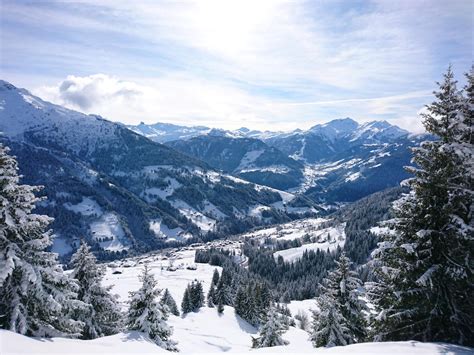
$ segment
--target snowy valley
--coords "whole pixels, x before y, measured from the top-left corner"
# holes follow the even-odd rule
[[[170,315],[169,323],[173,328],[173,339],[177,340],[179,351],[184,354],[199,353],[204,354],[219,353],[310,353],[338,355],[349,354],[392,354],[407,353],[415,355],[465,355],[472,354],[471,349],[449,344],[422,343],[417,341],[384,343],[369,343],[325,349],[313,349],[308,332],[292,325],[282,337],[290,343],[285,346],[257,349],[251,348],[251,338],[258,336],[258,329],[248,323],[236,314],[233,307],[225,306],[222,314],[218,313],[215,307],[211,308],[205,306],[198,311],[179,316]],[[209,245],[185,248],[187,250],[173,250],[107,263],[103,285],[113,285],[111,292],[117,294],[123,310],[126,310],[129,292],[140,288],[139,275],[146,263],[157,279],[160,290],[168,289],[177,303],[181,304],[183,293],[189,283],[198,280],[203,283],[205,291],[211,286],[214,269],[223,272],[220,267],[195,262],[194,252],[199,249],[222,246],[230,249],[239,250],[239,243],[224,243],[216,242]],[[46,353],[51,354],[128,354],[137,353],[148,354],[169,352],[156,346],[147,336],[138,332],[126,332],[91,340],[76,340],[60,338],[44,340],[30,338],[0,329],[0,352],[5,355]],[[310,314],[312,309],[317,308],[314,300],[292,301],[288,306],[293,316],[302,311]],[[170,272],[170,265],[174,266]]]

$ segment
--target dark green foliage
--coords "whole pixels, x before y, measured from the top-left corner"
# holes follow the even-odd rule
[[[192,311],[192,308],[190,298],[190,294],[189,287],[187,287],[184,292],[184,293],[181,305],[181,311],[183,315]]]
[[[463,97],[456,87],[453,72],[449,69],[435,94],[436,101],[427,106],[427,112],[422,115],[427,131],[437,136],[438,140],[423,142],[420,147],[413,150],[413,161],[419,167],[407,169],[415,176],[408,181],[410,192],[397,201],[394,207],[396,218],[387,224],[392,230],[385,235],[375,254],[374,271],[377,278],[370,288],[370,295],[377,307],[378,315],[373,325],[376,340],[409,340],[450,342],[469,345],[474,345],[474,257],[474,224],[472,211],[473,181],[473,167],[472,120],[473,110],[472,91],[473,80],[468,80],[467,97]]]
[[[212,280],[212,285],[216,286],[218,284],[219,280],[219,273],[217,269],[214,269]]]
[[[185,290],[181,307],[183,315],[190,312],[197,312],[204,304],[204,299],[205,301],[204,294],[202,284],[201,282],[196,280],[189,284]]]

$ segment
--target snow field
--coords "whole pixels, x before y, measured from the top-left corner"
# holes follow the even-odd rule
[[[305,331],[292,327],[282,336],[290,345],[270,348],[251,349],[251,336],[257,336],[257,330],[235,314],[233,307],[225,306],[224,314],[218,315],[216,308],[203,307],[197,313],[190,313],[183,317],[170,316],[169,323],[174,329],[172,339],[178,341],[178,347],[181,354],[204,354],[228,352],[233,353],[310,353],[334,355],[354,354],[359,355],[397,355],[401,353],[417,355],[433,355],[437,354],[456,355],[464,355],[473,354],[472,349],[446,344],[421,343],[417,342],[377,343],[358,344],[344,347],[314,349]],[[179,307],[185,289],[188,283],[196,279],[200,280],[206,293],[209,287],[214,269],[222,269],[206,264],[194,264],[195,249],[199,246],[194,249],[166,252],[108,263],[104,281],[105,285],[114,285],[112,292],[118,294],[123,308],[126,309],[129,292],[136,290],[140,287],[138,276],[146,262],[158,281],[158,287],[162,289],[168,288]],[[34,339],[4,330],[0,330],[0,355],[25,354],[157,354],[169,352],[157,346],[143,334],[138,332],[126,332],[93,340],[83,340],[59,338],[47,339]],[[294,317],[301,310],[310,316],[310,309],[315,309],[315,300],[292,301],[288,306]],[[177,268],[176,272],[164,270],[171,264]],[[185,268],[190,265],[194,265],[198,268],[192,271]],[[229,248],[237,244],[229,242]]]
[[[309,233],[312,238],[318,239],[318,242],[311,243],[305,244],[299,247],[287,249],[275,252],[274,255],[275,257],[282,256],[285,261],[291,262],[301,257],[305,251],[314,250],[312,251],[320,250],[324,251],[328,250],[332,251],[337,249],[337,247],[343,247],[345,242],[345,234],[344,230],[345,226],[345,223],[335,226],[322,229]]]

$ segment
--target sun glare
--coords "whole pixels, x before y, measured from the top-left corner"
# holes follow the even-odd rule
[[[272,17],[278,5],[276,1],[251,1],[247,0],[235,1],[208,0],[197,2],[197,8],[193,18],[194,26],[196,29],[196,39],[199,45],[213,51],[223,54],[230,55],[247,51],[258,43],[258,35],[264,32],[266,27],[272,19]]]

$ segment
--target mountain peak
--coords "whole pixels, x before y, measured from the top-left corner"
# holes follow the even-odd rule
[[[6,89],[11,90],[18,89],[15,86],[8,82],[0,79],[0,88],[2,89]]]
[[[352,133],[354,131],[359,127],[359,124],[351,118],[345,117],[347,118],[336,119],[323,124],[319,124],[314,126],[309,129],[310,132],[324,136],[329,139],[333,140]]]

